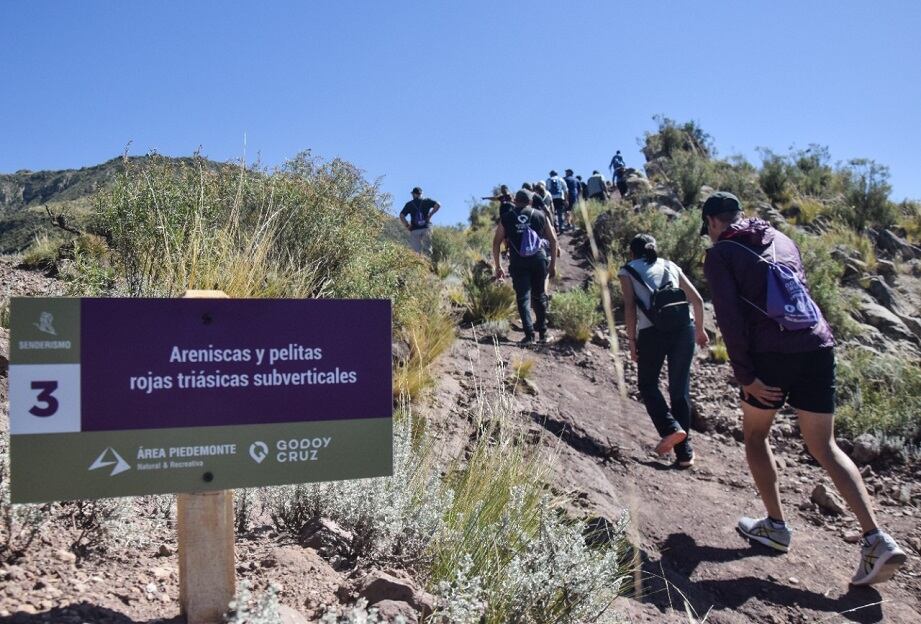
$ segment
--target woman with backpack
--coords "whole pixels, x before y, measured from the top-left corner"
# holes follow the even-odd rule
[[[694,456],[689,439],[691,419],[689,388],[690,370],[696,343],[703,348],[710,342],[703,326],[704,314],[702,297],[675,263],[658,257],[656,240],[648,234],[639,234],[631,240],[629,248],[632,259],[619,273],[624,302],[626,327],[631,356],[638,366],[638,387],[648,413],[661,438],[655,451],[664,456],[674,450],[676,457],[675,468],[686,469],[694,464]],[[666,359],[668,363],[669,403],[659,389],[659,376]]]

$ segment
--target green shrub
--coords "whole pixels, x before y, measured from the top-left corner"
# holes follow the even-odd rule
[[[468,320],[476,322],[509,320],[514,315],[516,308],[516,298],[514,290],[506,281],[495,281],[491,265],[485,261],[481,260],[466,269],[463,285],[466,298],[467,316]]]
[[[876,269],[877,263],[874,243],[866,236],[856,232],[845,225],[840,223],[834,223],[822,234],[823,242],[833,247],[835,246],[842,247],[848,250],[856,251],[860,256],[861,261],[864,262],[871,271]]]
[[[464,230],[458,227],[443,227],[437,226],[432,229],[432,251],[431,260],[434,272],[439,277],[443,279],[455,272],[463,264],[466,247],[466,238]]]
[[[620,267],[629,260],[629,242],[638,233],[647,233],[656,238],[660,257],[666,258],[676,263],[700,291],[707,292],[702,265],[708,243],[705,237],[699,235],[701,220],[700,211],[696,209],[683,211],[676,219],[669,220],[667,216],[656,210],[645,210],[637,212],[624,204],[615,204],[594,223],[595,235],[599,245],[607,253],[610,267]]]
[[[597,292],[593,290],[575,289],[554,294],[550,305],[549,318],[551,325],[562,330],[566,338],[581,344],[586,342],[591,337],[593,329],[602,321],[602,314],[599,309],[600,299]]]
[[[889,181],[889,168],[868,159],[854,159],[842,170],[848,211],[845,215],[853,227],[859,231],[868,226],[889,227],[898,220],[898,209],[889,199],[891,188]]]
[[[775,205],[788,203],[791,199],[790,176],[787,163],[785,158],[764,148],[762,152],[762,166],[757,178],[762,190]]]
[[[921,365],[908,359],[878,353],[862,348],[852,348],[838,351],[838,398],[837,421],[840,430],[847,435],[853,437],[865,432],[871,432],[900,437],[915,445],[921,444]]]
[[[791,206],[797,209],[797,215],[792,219],[795,224],[800,225],[808,225],[814,223],[816,219],[830,213],[830,208],[822,201],[814,198],[804,197],[795,197],[791,202]]]
[[[899,204],[899,213],[898,226],[904,231],[907,238],[910,242],[917,245],[921,242],[921,201],[913,201],[905,200]]]
[[[712,165],[707,159],[693,152],[683,151],[676,151],[668,161],[665,167],[666,173],[671,183],[675,187],[683,206],[688,207],[695,206],[698,202],[700,195],[700,190],[702,186],[711,182],[714,177]]]

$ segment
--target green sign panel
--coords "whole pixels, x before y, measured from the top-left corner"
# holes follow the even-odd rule
[[[195,491],[381,476],[392,474],[391,318],[389,301],[174,299],[19,299],[11,301],[10,389],[11,489],[13,503]]]

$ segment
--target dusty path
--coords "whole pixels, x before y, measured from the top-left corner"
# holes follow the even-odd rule
[[[849,589],[848,582],[857,564],[858,547],[843,538],[858,529],[852,517],[826,517],[807,503],[816,482],[831,483],[803,449],[792,420],[782,417],[773,442],[781,463],[782,494],[795,532],[792,552],[778,556],[736,534],[735,525],[739,514],[759,515],[764,513],[747,472],[742,445],[730,435],[694,433],[698,467],[678,473],[650,452],[656,436],[642,405],[634,400],[621,401],[613,384],[613,363],[607,350],[589,343],[582,350],[557,341],[547,346],[519,347],[513,342],[522,336],[515,332],[497,348],[489,341],[476,342],[474,330],[464,327],[452,351],[440,362],[441,373],[430,416],[441,428],[446,454],[458,453],[469,439],[470,425],[465,419],[474,387],[495,387],[497,356],[506,363],[527,358],[534,359],[532,378],[538,395],[517,391],[515,399],[521,421],[530,438],[556,453],[556,486],[573,494],[585,514],[614,518],[625,508],[633,514],[644,571],[641,593],[616,605],[631,621],[688,623],[682,594],[702,621],[709,610],[708,622],[921,622],[921,558],[913,548],[905,571],[881,588]],[[914,506],[894,503],[889,497],[876,496],[881,522],[905,544],[909,537],[921,537],[921,511],[916,497]],[[573,238],[563,235],[563,289],[583,283],[589,268],[579,261]],[[708,371],[707,383],[726,378],[728,369],[723,365]],[[869,484],[881,492],[890,486],[882,476]],[[709,392],[733,394],[723,381]],[[635,372],[627,362],[628,385],[635,384]],[[698,361],[697,370],[717,366]]]

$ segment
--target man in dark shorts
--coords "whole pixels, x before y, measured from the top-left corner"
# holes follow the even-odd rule
[[[855,465],[834,442],[835,376],[834,337],[822,314],[811,328],[795,330],[785,329],[767,314],[767,278],[771,261],[792,270],[804,286],[806,282],[801,257],[795,242],[763,220],[744,218],[738,198],[729,193],[715,192],[703,205],[701,235],[708,235],[714,245],[708,250],[704,266],[716,316],[741,393],[746,456],[756,486],[767,511],[767,517],[759,520],[746,517],[739,519],[738,528],[745,537],[787,553],[793,532],[786,523],[780,501],[775,464],[768,440],[775,412],[787,402],[796,411],[802,435],[811,454],[825,470],[858,519],[864,533],[860,563],[851,583],[860,586],[888,581],[907,558],[893,538],[879,529],[867,490]]]
[[[431,217],[440,209],[440,205],[437,201],[423,197],[422,188],[416,187],[412,189],[412,200],[406,203],[400,213],[399,218],[410,233],[411,248],[418,253],[423,253],[431,257],[432,251],[431,224]],[[410,219],[406,220],[408,215]]]
[[[494,272],[497,279],[502,279],[505,275],[500,262],[500,250],[502,242],[506,240],[509,251],[509,270],[516,296],[517,305],[525,335],[521,344],[533,343],[536,331],[541,342],[545,342],[547,337],[546,314],[547,309],[546,278],[554,276],[557,253],[557,239],[553,228],[543,211],[532,208],[532,194],[522,188],[515,195],[515,209],[505,212],[496,228],[492,248]],[[530,251],[529,245],[521,243],[531,235],[535,235],[548,243],[534,248],[537,252],[522,256],[522,249]],[[534,308],[537,323],[532,323],[529,306]]]

